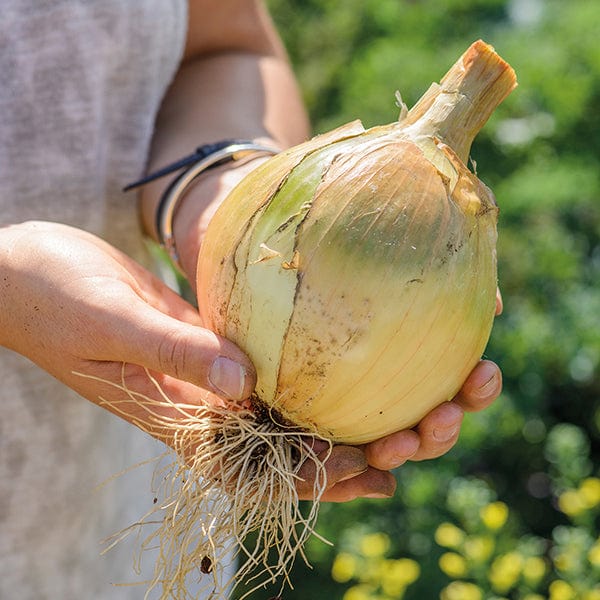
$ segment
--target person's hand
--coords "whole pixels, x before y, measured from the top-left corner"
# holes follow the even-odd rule
[[[133,260],[93,235],[67,226],[36,221],[0,229],[0,262],[3,274],[0,283],[0,342],[25,356],[89,400],[97,403],[101,397],[127,420],[151,428],[146,411],[134,402],[127,402],[123,390],[74,374],[81,373],[119,384],[123,381],[130,389],[156,399],[157,391],[145,369],[154,375],[164,392],[175,400],[193,404],[217,397],[203,391],[213,392],[234,404],[249,396],[255,384],[254,370],[246,356],[232,343],[201,327],[197,310]]]
[[[103,382],[123,383],[127,388],[151,398],[159,399],[156,386],[148,377],[148,369],[167,397],[190,405],[225,400],[232,409],[250,395],[255,383],[254,370],[246,357],[234,344],[202,328],[197,310],[133,260],[93,235],[62,225],[47,223],[27,223],[0,230],[0,259],[4,268],[0,289],[0,333],[2,345],[19,352],[92,402],[103,400],[104,406],[162,439],[163,430],[153,431],[154,424],[146,410],[116,387]],[[489,404],[500,391],[500,372],[493,363],[484,360],[473,372],[456,398],[431,412],[416,429],[399,432],[360,448],[336,445],[326,464],[330,486],[322,500],[342,501],[361,496],[390,496],[396,484],[390,470],[409,459],[418,460],[438,456],[449,449],[456,440],[464,410],[477,410]],[[306,482],[299,484],[300,497],[311,497],[311,464],[302,469]],[[172,416],[166,407],[164,417]]]
[[[465,412],[475,412],[486,408],[499,396],[502,386],[502,376],[499,367],[489,360],[481,360],[473,370],[454,399],[439,406],[426,415],[414,429],[400,431],[360,447],[338,445],[334,446],[326,463],[328,487],[322,497],[323,501],[344,502],[360,497],[383,498],[394,496],[396,481],[390,470],[400,466],[409,460],[418,461],[439,457],[451,449],[458,439],[461,425]],[[300,472],[301,481],[297,488],[302,499],[311,499],[315,470],[315,464],[307,460]],[[320,457],[325,458],[329,449],[325,442],[315,442],[315,448],[322,450]],[[496,316],[502,312],[502,300],[499,291],[497,295]]]

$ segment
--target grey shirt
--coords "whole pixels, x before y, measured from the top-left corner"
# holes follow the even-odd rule
[[[120,188],[143,172],[157,109],[181,59],[187,24],[186,0],[0,0],[0,213],[5,224],[34,219],[57,221],[90,230],[138,259],[142,257],[143,249],[134,194],[124,195]],[[132,568],[132,550],[126,543],[100,557],[101,540],[135,521],[152,505],[153,497],[147,470],[136,469],[107,482],[110,477],[163,451],[162,446],[138,430],[79,397],[15,353],[0,350],[0,598],[27,600],[89,600],[143,598],[144,587],[115,587],[110,584],[138,580]]]

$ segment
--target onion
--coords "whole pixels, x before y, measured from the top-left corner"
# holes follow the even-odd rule
[[[515,87],[514,71],[482,42],[476,42],[452,68],[439,85],[435,84],[409,113],[403,109],[399,122],[366,130],[357,121],[282,153],[263,165],[237,187],[211,221],[200,253],[197,284],[200,311],[206,326],[236,342],[249,355],[257,369],[258,380],[254,403],[268,408],[276,421],[293,425],[337,442],[354,444],[368,442],[417,423],[433,407],[453,397],[481,356],[491,332],[496,296],[496,204],[492,193],[465,166],[472,140],[499,102]]]
[[[224,408],[174,405],[164,394],[161,402],[174,407],[179,417],[162,422],[152,400],[129,393],[153,415],[175,443],[176,462],[160,475],[165,484],[158,508],[167,512],[158,528],[142,545],[161,547],[153,586],[162,586],[162,598],[189,598],[186,578],[200,576],[220,599],[231,585],[250,579],[250,592],[267,582],[288,581],[292,562],[314,530],[319,501],[327,485],[323,461],[306,441],[309,435],[333,443],[362,444],[415,424],[433,407],[453,397],[481,356],[491,332],[497,284],[495,244],[498,209],[491,191],[466,167],[471,142],[496,107],[517,84],[513,70],[485,42],[474,42],[439,83],[433,85],[409,112],[402,103],[399,122],[365,130],[357,120],[269,159],[238,184],[211,220],[199,255],[197,288],[199,309],[206,326],[234,341],[248,354],[257,369],[258,383],[250,405],[237,411]],[[301,514],[296,486],[300,466],[307,460],[315,463],[314,501],[308,514]],[[222,570],[232,554],[240,559],[234,582],[224,581]],[[253,546],[242,544],[254,532]]]

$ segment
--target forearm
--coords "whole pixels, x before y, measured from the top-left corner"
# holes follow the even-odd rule
[[[203,55],[183,65],[165,99],[158,118],[149,166],[150,171],[191,153],[200,144],[231,138],[262,140],[282,149],[302,141],[309,135],[308,121],[293,74],[285,56],[274,44],[266,44],[266,52],[244,51],[240,50]],[[185,248],[180,257],[189,275],[193,273],[199,240],[213,211],[228,191],[246,173],[257,165],[258,160],[241,167],[224,167],[203,175],[186,196],[176,216],[174,232],[178,247]],[[142,194],[142,220],[147,233],[156,238],[155,213],[158,201],[170,179],[167,177],[145,187]]]

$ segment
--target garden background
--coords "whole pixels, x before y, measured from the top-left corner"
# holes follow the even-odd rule
[[[492,409],[466,417],[458,446],[439,460],[408,464],[397,470],[397,496],[387,501],[362,500],[343,505],[323,505],[317,530],[335,545],[329,546],[314,538],[307,546],[312,570],[297,562],[292,578],[296,589],[284,592],[284,599],[370,600],[405,599],[482,600],[505,598],[520,600],[600,600],[600,466],[600,163],[600,4],[585,0],[272,0],[268,1],[294,64],[317,134],[359,117],[367,127],[397,119],[394,92],[399,89],[409,108],[433,80],[437,81],[472,41],[481,38],[492,44],[517,72],[520,85],[492,117],[471,148],[479,176],[494,190],[500,207],[499,238],[499,277],[504,299],[504,314],[497,319],[486,355],[501,365],[505,377],[504,392]],[[268,598],[277,594],[279,588],[252,597]]]

